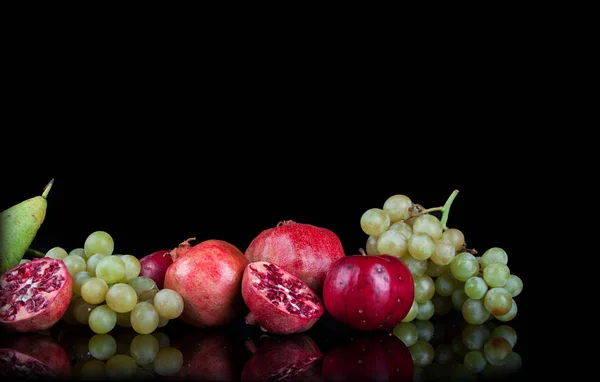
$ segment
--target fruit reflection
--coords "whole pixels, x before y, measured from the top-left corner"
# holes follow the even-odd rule
[[[54,340],[49,335],[35,334],[29,335],[7,336],[0,341],[0,376],[22,379],[60,379],[69,377],[71,374],[71,367],[69,357],[63,348]]]

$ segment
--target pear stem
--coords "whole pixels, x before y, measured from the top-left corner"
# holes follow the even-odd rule
[[[43,191],[42,196],[45,200],[46,199],[48,194],[50,191],[54,182],[54,179],[51,179],[51,180],[45,187]]]

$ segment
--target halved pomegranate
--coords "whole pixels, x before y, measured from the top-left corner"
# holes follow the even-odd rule
[[[59,321],[68,308],[72,294],[72,279],[65,264],[62,260],[47,257],[33,260],[15,267],[7,271],[0,276],[0,325],[17,332],[36,332],[49,328]]]
[[[324,309],[321,300],[309,286],[300,279],[276,265],[268,262],[255,262],[247,265],[242,278],[242,296],[250,312],[245,319],[248,324],[259,324],[263,330],[275,334],[286,334],[299,333],[308,330],[316,323],[323,313]]]

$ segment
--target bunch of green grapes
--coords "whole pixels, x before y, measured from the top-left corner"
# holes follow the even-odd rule
[[[454,309],[460,311],[467,322],[473,324],[481,323],[494,318],[506,322],[514,319],[517,313],[517,305],[514,298],[522,292],[523,282],[517,275],[511,274],[508,264],[508,256],[502,248],[497,247],[489,248],[481,257],[476,257],[477,252],[467,249],[463,232],[456,228],[449,228],[431,212],[445,210],[446,218],[453,196],[447,206],[426,210],[416,204],[406,195],[398,194],[390,197],[385,201],[382,208],[372,208],[364,212],[360,220],[361,228],[368,236],[366,243],[366,254],[371,255],[387,254],[398,257],[407,265],[413,277],[415,294],[411,310],[401,322],[410,322],[414,320],[427,320],[436,315],[445,315]]]
[[[482,380],[490,379],[505,378],[518,373],[522,366],[522,357],[514,350],[517,342],[517,333],[511,326],[504,324],[497,326],[492,322],[487,322],[483,324],[470,324],[466,323],[460,328],[438,323],[434,324],[429,320],[417,320],[413,322],[399,323],[393,330],[393,334],[401,340],[408,348],[412,356],[415,368],[413,381],[426,380],[440,380],[451,376],[461,380],[477,380],[480,375]]]
[[[135,256],[127,254],[114,254],[114,239],[105,231],[95,231],[86,238],[83,248],[76,248],[68,253],[61,247],[51,248],[45,256],[63,260],[73,280],[73,294],[70,306],[64,318],[67,322],[87,324],[94,333],[103,334],[110,332],[116,325],[130,327],[139,334],[150,334],[158,328],[166,325],[169,320],[177,318],[182,313],[184,305],[182,297],[175,291],[170,289],[159,290],[155,282],[150,277],[140,276],[141,266],[140,262]]]

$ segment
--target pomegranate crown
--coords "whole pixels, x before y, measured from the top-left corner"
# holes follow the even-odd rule
[[[292,220],[282,220],[284,221],[279,221],[276,226],[277,227],[278,227],[291,224],[295,224],[296,222]]]
[[[174,261],[175,260],[186,252],[188,251],[191,246],[189,242],[197,239],[194,237],[192,237],[185,240],[178,245],[179,246],[175,248],[171,251],[169,252],[168,253]]]

